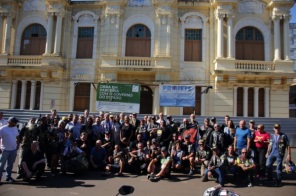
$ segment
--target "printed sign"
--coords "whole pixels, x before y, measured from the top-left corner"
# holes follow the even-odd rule
[[[140,107],[140,85],[136,84],[130,84],[110,83],[98,83],[97,94],[96,105],[97,111],[119,112],[139,113]]]
[[[195,107],[195,86],[191,85],[160,85],[159,91],[160,97],[160,106],[171,107]]]

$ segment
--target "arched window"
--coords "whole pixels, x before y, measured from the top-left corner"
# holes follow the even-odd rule
[[[145,57],[150,57],[151,55],[151,33],[148,27],[145,26],[141,24],[138,24],[133,26],[127,31],[126,40],[126,53],[125,51],[126,56]]]
[[[25,29],[22,35],[21,46],[20,54],[23,55],[40,55],[44,54],[45,50],[46,43],[46,39],[47,33],[45,29],[42,25],[38,24],[32,24]]]
[[[264,60],[264,39],[262,34],[257,28],[251,27],[245,27],[241,29],[240,29],[236,35],[236,59],[241,60]]]

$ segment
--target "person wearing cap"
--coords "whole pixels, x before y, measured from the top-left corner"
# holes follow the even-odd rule
[[[171,163],[172,162],[171,159],[170,155],[168,153],[167,148],[163,146],[161,149],[161,155],[160,155],[155,158],[151,160],[148,166],[147,171],[149,173],[151,173],[147,175],[148,179],[153,178],[159,179],[163,177],[170,177]]]
[[[0,128],[5,125],[7,125],[7,121],[3,118],[3,113],[4,112],[0,111]]]
[[[200,166],[200,175],[203,176],[206,167],[207,169],[208,165],[208,164],[211,157],[211,150],[206,146],[205,145],[205,141],[201,139],[198,141],[198,145],[199,145],[196,151],[194,163],[195,165]]]
[[[9,182],[15,182],[15,180],[11,177],[13,165],[15,161],[17,155],[17,151],[19,142],[18,135],[19,137],[19,132],[16,126],[18,121],[15,117],[11,117],[7,120],[8,124],[1,127],[0,130],[0,138],[2,141],[0,148],[1,153],[0,158],[0,182],[1,184],[2,173],[5,165],[7,165],[6,168],[6,181]]]
[[[252,155],[250,156],[253,156],[254,160],[256,163],[257,165],[258,161],[257,152],[256,152],[257,150],[254,140],[255,135],[254,135],[257,130],[257,126],[255,126],[255,122],[252,118],[249,122],[249,129],[251,132],[250,148],[251,150]]]
[[[190,142],[190,135],[188,134],[187,133],[184,137],[184,142],[182,144],[182,150],[184,151],[184,155],[182,159],[183,161],[183,167],[185,164],[185,166],[189,164],[190,169],[189,174],[189,175],[193,175],[194,173],[194,162],[195,150],[195,146],[194,144]]]
[[[282,161],[283,161],[286,150],[287,150],[287,154],[286,161],[287,162],[291,161],[291,151],[289,143],[289,140],[286,134],[281,132],[280,130],[281,128],[280,124],[276,123],[273,128],[274,130],[274,134],[270,136],[270,141],[266,155],[267,159],[266,168],[267,166],[267,174],[268,180],[272,180],[272,170],[273,164],[276,160],[277,163],[276,170],[275,187],[279,187],[281,186],[282,176]]]
[[[212,152],[213,154],[209,162],[208,167],[205,171],[204,174],[202,178],[202,182],[204,182],[208,181],[208,178],[212,176],[215,178],[217,178],[217,180],[219,184],[217,187],[224,187],[225,173],[226,158],[225,154],[221,154],[220,149],[215,147],[216,148],[212,148]]]

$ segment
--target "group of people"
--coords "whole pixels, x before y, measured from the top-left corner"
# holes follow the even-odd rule
[[[215,118],[206,118],[200,125],[195,119],[195,115],[191,114],[189,119],[184,118],[182,123],[174,122],[171,116],[167,115],[165,120],[163,112],[156,116],[145,116],[139,120],[136,113],[128,114],[121,113],[117,115],[101,112],[97,115],[90,115],[87,109],[83,115],[70,114],[66,117],[60,117],[57,113],[56,109],[52,109],[50,114],[37,118],[31,118],[19,131],[16,126],[18,121],[14,116],[4,121],[2,112],[0,112],[0,136],[1,140],[0,181],[5,164],[6,166],[6,181],[12,182],[16,181],[11,177],[12,167],[19,149],[18,173],[17,178],[29,181],[34,176],[39,181],[46,167],[50,169],[52,176],[69,172],[80,173],[87,170],[100,170],[101,174],[107,176],[112,173],[121,176],[124,170],[141,174],[146,174],[151,181],[169,177],[172,171],[188,172],[188,175],[201,174],[203,183],[211,178],[217,178],[218,186],[223,187],[229,173],[235,178],[239,176],[246,176],[248,187],[252,187],[256,176],[260,180],[272,180],[272,163],[277,162],[275,181],[275,186],[281,186],[283,161],[291,161],[291,152],[288,137],[280,131],[280,124],[273,124],[274,134],[272,135],[265,131],[263,123],[256,126],[252,119],[247,128],[245,120],[241,120],[236,127],[233,122],[227,114],[224,123],[217,123]],[[283,158],[287,149],[287,158]]]

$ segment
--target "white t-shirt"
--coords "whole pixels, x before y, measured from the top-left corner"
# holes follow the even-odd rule
[[[0,128],[1,147],[0,148],[3,150],[13,150],[17,149],[17,146],[16,139],[19,134],[18,130],[16,126],[12,127],[9,127],[6,125]]]
[[[0,127],[7,125],[7,122],[3,117],[0,121]]]

